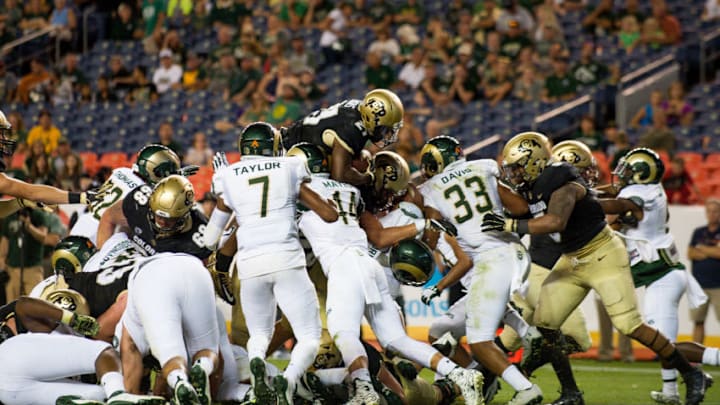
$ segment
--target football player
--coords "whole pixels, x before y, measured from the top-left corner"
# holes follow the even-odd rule
[[[59,304],[59,306],[38,299],[23,297],[0,308],[0,402],[9,405],[24,405],[56,403],[60,405],[83,404],[105,404],[104,399],[109,404],[118,405],[137,404],[160,405],[165,403],[165,398],[127,394],[124,387],[119,355],[107,342],[86,339],[81,336],[93,336],[98,332],[99,326],[94,318],[87,316],[87,305],[80,296],[70,290],[58,290],[48,297],[48,301]],[[70,379],[95,372],[101,385],[79,383]],[[79,336],[69,333],[52,332],[66,326]]]
[[[469,288],[466,309],[466,335],[474,357],[491,372],[501,377],[517,391],[510,404],[537,403],[542,400],[542,392],[538,386],[531,383],[494,343],[495,333],[504,315],[511,293],[519,287],[526,273],[511,243],[520,240],[508,231],[490,232],[481,229],[483,214],[491,212],[501,216],[504,208],[514,214],[520,215],[527,212],[527,203],[508,188],[497,183],[500,175],[497,163],[489,159],[468,161],[464,158],[460,144],[456,139],[448,136],[438,136],[428,141],[421,151],[421,169],[426,180],[421,189],[424,198],[426,218],[445,218],[453,223],[457,229],[458,244],[473,258],[472,282]],[[423,292],[424,299],[428,301],[441,294],[440,285],[431,287]]]
[[[142,185],[154,186],[159,180],[172,174],[177,174],[181,169],[180,159],[173,151],[162,145],[154,144],[143,147],[137,154],[137,160],[132,168],[116,168],[98,190],[96,198],[88,207],[88,212],[81,215],[69,233],[71,235],[85,236],[95,243],[100,219],[106,209],[124,198],[129,193]]]
[[[315,111],[283,130],[283,146],[288,149],[298,143],[307,142],[323,147],[331,157],[331,178],[341,182],[358,186],[373,183],[373,175],[372,171],[360,172],[352,164],[353,158],[359,158],[368,141],[383,147],[396,141],[398,132],[402,124],[404,109],[401,101],[394,92],[384,89],[375,89],[366,94],[363,100],[352,99],[343,101],[330,107]]]
[[[221,235],[233,211],[238,224],[236,261],[241,264],[238,269],[241,303],[250,336],[247,345],[253,371],[253,391],[259,401],[272,400],[273,393],[257,375],[263,376],[264,361],[275,322],[276,302],[289,321],[297,341],[292,353],[290,362],[283,375],[275,377],[273,384],[280,403],[291,404],[297,382],[311,364],[317,353],[320,334],[319,306],[314,287],[307,274],[304,252],[300,243],[295,218],[297,201],[318,213],[323,221],[332,222],[338,220],[338,213],[330,202],[325,200],[308,187],[309,174],[303,163],[297,159],[280,158],[280,134],[269,123],[257,122],[246,127],[241,134],[239,145],[243,157],[241,161],[221,169],[214,174],[213,185],[218,201],[205,233],[204,241],[206,246],[216,246]]]
[[[359,338],[359,332],[363,314],[367,318],[381,346],[388,351],[396,352],[447,377],[460,388],[467,404],[482,404],[482,375],[474,371],[462,369],[428,345],[414,340],[407,336],[396,305],[388,291],[386,276],[377,262],[368,255],[368,239],[358,221],[359,213],[364,209],[359,190],[355,186],[330,179],[326,160],[315,145],[300,144],[288,154],[301,156],[313,175],[310,187],[323,197],[334,201],[341,219],[332,224],[326,224],[318,215],[311,212],[304,213],[299,222],[301,230],[310,243],[328,279],[327,298],[327,320],[329,332],[340,352],[353,380],[355,391],[350,404],[379,404],[379,397],[373,389],[368,368],[368,357]],[[446,230],[440,222],[421,219],[403,227],[387,228],[385,232],[394,234],[402,240],[417,235],[429,227],[442,232]]]
[[[680,371],[687,385],[686,404],[699,404],[705,396],[706,379],[702,371],[692,365],[661,332],[643,322],[637,308],[628,258],[623,242],[607,226],[601,205],[576,169],[566,162],[548,164],[551,154],[548,139],[539,132],[523,132],[506,142],[503,152],[503,169],[508,182],[527,199],[531,212],[535,217],[531,219],[506,219],[498,213],[485,214],[482,227],[485,231],[511,231],[526,234],[555,234],[563,253],[542,286],[534,320],[549,345],[559,345],[563,339],[558,329],[592,288],[600,295],[616,329],[650,348],[671,367]],[[559,378],[573,379],[566,356],[562,359],[553,359],[553,366],[558,360],[564,363],[562,374],[556,369]]]

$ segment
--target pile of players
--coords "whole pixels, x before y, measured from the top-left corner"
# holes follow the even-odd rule
[[[589,334],[578,306],[592,288],[600,295],[616,328],[656,352],[663,362],[663,390],[650,393],[657,403],[679,403],[678,372],[687,385],[685,404],[699,404],[713,380],[690,362],[718,365],[718,349],[676,342],[678,300],[692,280],[679,261],[672,237],[667,231],[667,202],[660,182],[664,168],[658,156],[649,149],[634,149],[622,159],[615,173],[619,183],[596,189],[598,171],[588,147],[570,140],[551,147],[544,134],[523,132],[506,142],[501,166],[494,160],[466,160],[458,140],[444,135],[427,141],[421,152],[422,185],[411,184],[408,165],[398,154],[380,150],[395,141],[402,122],[403,105],[393,92],[382,89],[370,91],[363,100],[347,100],[311,114],[287,128],[278,129],[260,121],[245,127],[237,142],[243,159],[230,165],[220,152],[214,160],[213,190],[218,203],[208,220],[196,206],[193,187],[187,179],[197,168],[181,166],[175,153],[159,145],[143,147],[133,168],[118,168],[97,192],[78,194],[17,182],[0,175],[0,190],[19,198],[0,206],[0,214],[9,215],[15,206],[83,202],[89,207],[51,256],[55,274],[36,287],[31,294],[0,309],[0,402],[6,404],[209,404],[214,402],[272,404],[449,404],[461,396],[467,404],[481,404],[495,395],[500,377],[517,392],[508,404],[541,404],[543,391],[527,379],[538,367],[551,362],[563,389],[555,404],[584,404],[583,396],[574,379],[567,355],[590,348]],[[444,276],[437,285],[422,290],[422,302],[428,303],[459,281],[466,295],[429,329],[432,346],[408,337],[397,302],[400,283],[422,287],[435,267],[436,251],[443,258]],[[296,341],[285,371],[278,371],[265,357],[293,336]],[[367,319],[381,349],[360,340],[362,316]],[[233,305],[230,337],[215,295]],[[634,287],[647,287],[645,319],[638,313]],[[511,364],[506,354],[525,345],[522,364]],[[432,385],[417,375],[422,367],[435,370],[436,380]],[[524,234],[532,235],[529,253],[519,240]],[[471,354],[456,343],[465,335]],[[0,128],[10,130],[4,116],[0,115]]]

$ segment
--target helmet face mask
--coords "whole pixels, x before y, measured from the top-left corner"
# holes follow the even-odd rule
[[[324,149],[316,145],[304,142],[295,145],[289,150],[287,151],[286,156],[295,156],[304,160],[306,168],[310,173],[317,174],[329,174],[330,170],[329,159]]]
[[[176,174],[180,169],[181,165],[179,157],[170,149],[162,145],[156,144],[146,146],[138,152],[138,157],[137,161],[133,166],[133,171],[140,175],[148,184],[153,185],[169,175]]]
[[[269,157],[280,156],[282,150],[281,143],[281,137],[278,131],[270,124],[263,122],[254,122],[245,127],[239,138],[238,145],[242,156],[264,156]]]
[[[80,272],[91,256],[97,252],[97,249],[90,239],[82,236],[72,235],[60,241],[55,247],[51,257],[51,264],[56,275],[63,275],[65,279],[70,280],[74,274]]]
[[[391,91],[384,89],[375,89],[366,94],[358,109],[360,113],[363,124],[369,135],[371,141],[379,146],[384,147],[396,142],[399,130],[402,126],[402,122],[404,114],[404,108],[401,101],[397,95]]]
[[[421,151],[421,172],[426,179],[432,177],[437,174],[442,172],[447,166],[454,162],[463,158],[463,152],[459,142],[454,138],[449,136],[441,135],[430,140],[424,145]]]
[[[629,152],[619,160],[618,164],[612,173],[613,177],[613,184],[618,184],[621,188],[633,184],[654,184],[659,183],[662,179],[665,171],[664,164],[657,153],[650,149],[646,148],[635,148]],[[614,182],[617,177],[618,183]]]
[[[195,195],[192,185],[185,177],[178,175],[171,175],[157,184],[149,200],[149,205],[148,218],[158,238],[170,237],[182,231],[186,226],[190,225],[190,217]]]
[[[540,175],[544,169],[551,155],[548,139],[544,135],[537,132],[524,132],[516,135],[507,142],[503,150],[503,159],[502,166],[504,179],[514,188],[519,191],[528,191]]]

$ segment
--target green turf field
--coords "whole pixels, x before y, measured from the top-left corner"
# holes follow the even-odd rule
[[[658,362],[637,362],[629,364],[618,362],[603,363],[592,360],[578,360],[572,359],[572,363],[579,386],[585,392],[585,401],[587,405],[594,405],[607,404],[617,405],[654,404],[649,395],[650,390],[658,390],[662,388]],[[552,370],[551,366],[547,365],[537,371],[531,381],[539,385],[545,394],[544,403],[549,403],[558,397],[559,386]],[[713,376],[716,382],[714,387],[708,391],[704,404],[720,405],[720,367],[705,367],[706,371]],[[512,396],[514,391],[501,381],[502,389],[490,404],[505,404]],[[425,369],[420,375],[432,382],[433,373]],[[281,367],[285,365],[286,361],[272,361]],[[680,384],[681,397],[684,397],[684,385]]]

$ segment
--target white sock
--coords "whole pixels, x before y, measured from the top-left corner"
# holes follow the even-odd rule
[[[318,377],[323,384],[327,386],[334,385],[338,385],[342,384],[345,379],[348,375],[346,368],[334,368],[330,369],[319,369],[314,372]]]
[[[717,348],[707,347],[703,353],[702,360],[702,364],[716,366],[720,365],[720,350]]]
[[[445,357],[443,357],[438,363],[436,370],[439,373],[444,376],[447,376],[454,369],[459,366],[457,364],[453,362],[449,359]]]
[[[663,387],[662,392],[667,395],[679,395],[677,380],[677,371],[674,369],[661,369],[661,374],[663,382]]]
[[[205,372],[208,376],[213,373],[214,369],[214,366],[212,361],[207,357],[201,357],[196,360],[195,364],[198,364]]]
[[[524,338],[528,331],[529,327],[528,323],[524,320],[516,310],[508,308],[505,313],[503,318],[503,322],[508,325],[517,332],[518,336]]]
[[[471,364],[470,362],[467,367],[464,368],[471,369],[477,369],[480,365],[475,359],[471,360]]]
[[[188,381],[188,378],[187,373],[180,369],[174,369],[168,374],[167,379],[168,386],[174,389],[176,385],[179,381]]]
[[[364,381],[371,381],[369,370],[366,368],[361,368],[353,371],[350,375],[350,380],[353,381],[357,379]]]
[[[113,394],[119,391],[125,391],[122,373],[116,371],[112,371],[104,374],[101,378],[101,384],[105,392],[106,397],[109,398]]]
[[[502,378],[517,391],[520,391],[528,389],[532,387],[532,383],[513,365],[510,365],[502,374]]]

